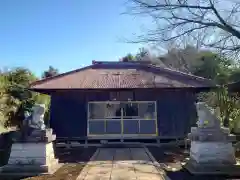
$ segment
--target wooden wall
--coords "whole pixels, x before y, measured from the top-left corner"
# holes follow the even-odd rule
[[[196,99],[196,94],[193,92],[182,90],[159,90],[138,90],[121,93],[120,94],[116,92],[112,93],[105,91],[91,92],[93,91],[85,92],[62,92],[52,94],[51,98],[50,117],[50,126],[54,131],[58,137],[82,137],[87,135],[87,113],[88,109],[87,102],[90,101],[99,101],[112,100],[114,97],[117,100],[127,100],[130,95],[132,100],[147,101],[153,101],[157,100],[158,122],[158,130],[160,136],[184,136],[190,132],[190,128],[196,121],[196,109],[194,103]]]

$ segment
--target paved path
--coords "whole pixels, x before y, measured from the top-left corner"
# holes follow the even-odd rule
[[[77,179],[78,180],[164,180],[163,176],[156,166],[154,164],[153,159],[149,153],[146,148],[99,148],[85,167]]]

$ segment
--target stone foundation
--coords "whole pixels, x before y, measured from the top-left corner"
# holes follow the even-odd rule
[[[240,176],[240,167],[238,164],[234,164],[230,165],[231,164],[226,165],[222,164],[214,164],[214,165],[210,163],[197,163],[197,162],[193,160],[189,160],[184,167],[191,173],[197,175],[219,175],[228,176],[232,176],[237,177],[235,176]]]
[[[30,138],[26,141],[19,140],[14,142],[12,146],[9,160],[7,165],[1,167],[0,172],[0,176],[8,177],[16,177],[35,176],[41,174],[51,174],[55,172],[61,165],[55,157],[53,145],[52,140],[56,140],[53,138],[56,136],[48,134],[46,137],[46,133],[52,132],[50,131],[38,131],[34,132],[39,136],[41,132],[42,132],[40,139],[34,138],[34,136]]]
[[[55,161],[53,145],[51,141],[50,143],[14,143],[12,146],[10,157],[8,163],[9,165],[14,164],[23,164],[28,165],[26,164],[43,165],[50,164],[54,159]]]
[[[209,174],[222,175],[240,175],[240,166],[236,163],[235,152],[232,142],[236,139],[234,135],[230,135],[229,128],[221,128],[217,129],[211,128],[197,128],[195,127],[191,129],[191,132],[188,137],[191,141],[190,156],[190,160],[186,163],[185,167],[190,173],[195,174],[200,174],[205,175]]]
[[[235,154],[234,149],[231,142],[203,142],[193,141],[192,143],[191,141],[190,158],[198,163],[203,163],[220,164],[218,163],[225,164],[235,164],[236,162]]]

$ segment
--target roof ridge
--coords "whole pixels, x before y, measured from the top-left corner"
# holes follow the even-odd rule
[[[158,66],[155,65],[150,63],[152,61],[141,61],[143,62],[135,61],[126,62],[120,61],[98,61],[94,60],[93,59],[92,64],[111,64],[115,63],[114,64],[118,63],[125,64],[139,64],[145,66],[151,66],[151,67],[163,69],[171,72],[175,72],[180,74],[183,75],[190,77],[196,78],[200,80],[206,80],[213,81],[210,79],[199,76],[197,76],[191,73],[187,73],[179,70],[166,67]]]
[[[147,65],[155,68],[162,69],[166,70],[170,72],[174,72],[188,77],[196,78],[200,80],[204,80],[213,81],[210,79],[199,76],[193,75],[195,74],[188,73],[175,69],[168,68],[166,67],[156,66],[152,64]]]

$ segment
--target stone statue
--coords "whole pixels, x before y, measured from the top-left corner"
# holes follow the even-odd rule
[[[188,134],[188,138],[189,138],[191,142],[190,153],[190,158],[185,167],[193,174],[217,174],[221,174],[229,175],[231,169],[234,173],[239,173],[240,166],[237,168],[236,162],[235,153],[234,149],[232,145],[232,141],[235,141],[235,136],[230,134],[229,128],[221,127],[220,121],[213,110],[209,107],[203,102],[197,102],[196,106],[198,117],[198,127],[191,127],[191,133]]]
[[[221,127],[220,120],[216,117],[214,113],[208,105],[207,107],[207,104],[203,102],[198,102],[197,104],[196,102],[196,106],[198,117],[198,121],[197,123],[199,128],[218,128],[220,129]]]
[[[25,177],[46,174],[53,174],[63,163],[59,164],[58,159],[56,159],[55,151],[53,141],[56,141],[56,136],[53,132],[51,128],[45,128],[43,118],[44,116],[45,106],[41,104],[36,104],[33,108],[31,113],[25,111],[25,118],[22,124],[20,131],[16,131],[14,135],[10,153],[7,164],[1,167],[1,176],[8,177],[11,179],[20,179]]]
[[[44,130],[45,128],[44,120],[45,106],[44,104],[37,104],[33,107],[33,111],[31,120],[29,126],[35,129],[37,129]]]
[[[33,131],[36,130],[45,130],[44,118],[45,106],[44,104],[36,104],[35,106],[34,104],[33,110],[31,114],[28,113],[30,112],[25,112],[25,118],[23,122],[22,135],[24,136],[21,138],[26,139],[26,137],[30,136]]]

